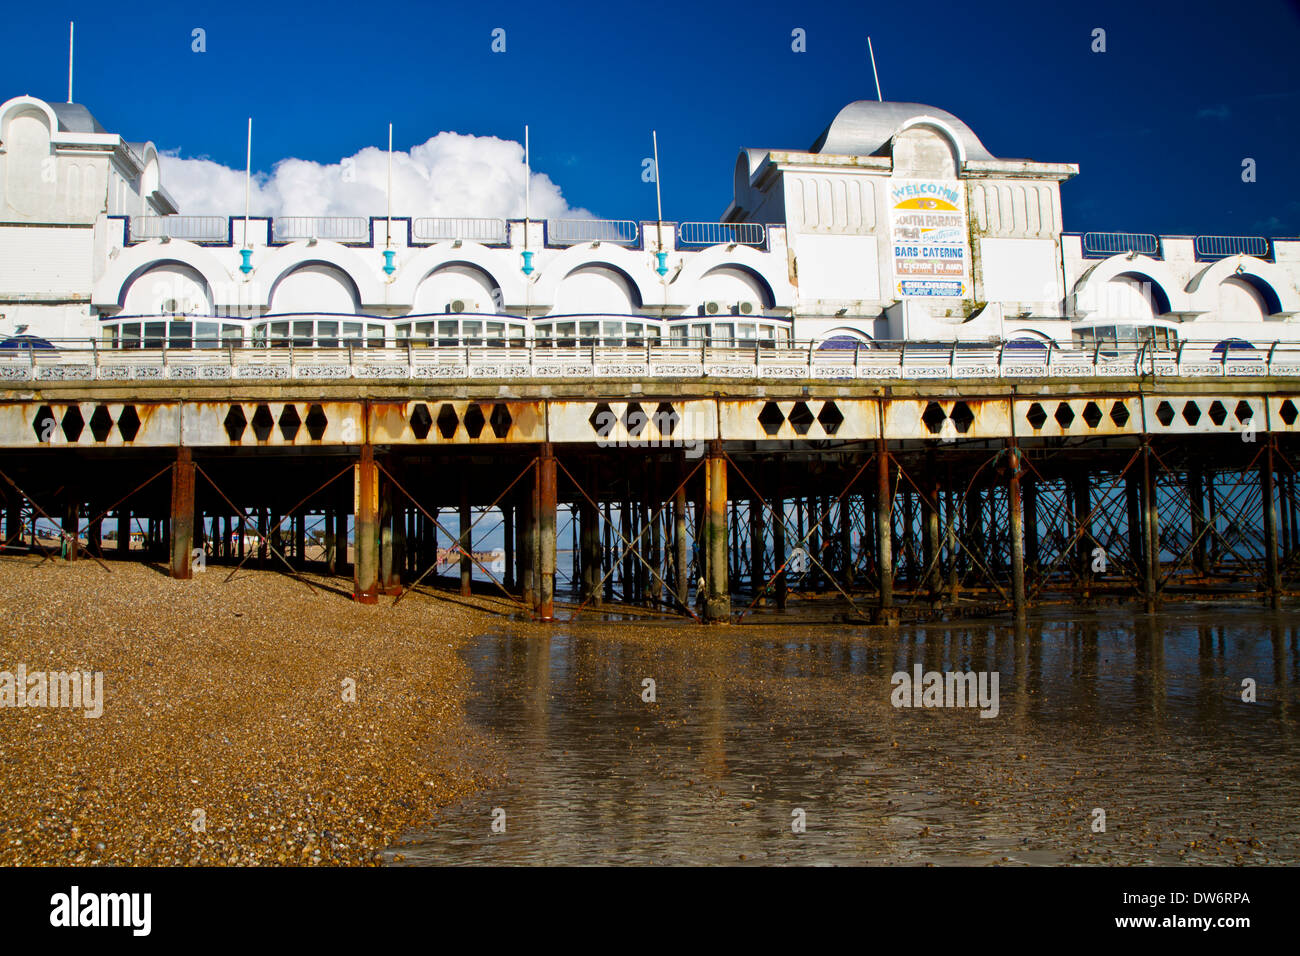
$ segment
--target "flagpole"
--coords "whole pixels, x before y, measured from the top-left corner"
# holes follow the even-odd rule
[[[532,263],[533,253],[529,248],[529,237],[531,213],[531,172],[529,126],[525,124],[524,156],[525,164],[525,206],[524,239],[522,255],[523,262],[522,271],[527,278],[535,271]],[[531,306],[531,286],[528,290],[529,298],[528,305]]]
[[[883,97],[881,91],[871,38],[868,35],[868,43],[869,51],[877,93],[878,101],[883,102]]]
[[[249,222],[251,198],[251,144],[252,120],[249,116],[247,130],[246,168],[245,211],[243,237],[243,247],[241,251],[242,263],[239,270],[247,276],[252,270],[251,260],[252,248],[249,236]]]
[[[391,224],[392,192],[392,149],[393,125],[390,121],[388,128],[387,194],[387,216],[386,239],[386,248],[391,246]]]
[[[246,163],[246,195],[244,225],[244,247],[250,247],[248,230],[251,198],[251,142],[252,120],[249,116],[247,130]]]
[[[663,248],[662,225],[663,225],[659,159],[657,144],[657,131],[652,130],[652,137],[657,208],[657,249],[656,256],[658,263],[656,270],[661,276],[665,275],[667,270],[666,263],[666,253]]]
[[[69,44],[68,67],[68,104],[73,103],[73,74],[74,52],[74,34],[75,22],[70,21],[69,28]]]

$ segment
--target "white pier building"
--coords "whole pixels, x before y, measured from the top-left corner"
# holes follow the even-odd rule
[[[0,354],[20,355],[0,372],[18,378],[63,350],[176,352],[365,347],[537,350],[734,349],[754,362],[783,348],[878,371],[899,365],[899,350],[924,358],[967,346],[1051,364],[1053,355],[1174,354],[1182,372],[1267,360],[1300,341],[1300,239],[1063,232],[1059,188],[1080,171],[1075,164],[994,157],[965,122],[942,110],[918,104],[862,101],[846,105],[808,149],[743,149],[736,162],[734,196],[717,223],[444,218],[409,210],[394,218],[186,216],[167,192],[156,147],[105,131],[85,107],[18,96],[0,106]]]

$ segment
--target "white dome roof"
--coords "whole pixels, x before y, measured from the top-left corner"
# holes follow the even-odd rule
[[[956,139],[966,159],[989,160],[994,159],[971,129],[962,121],[949,112],[922,104],[860,100],[845,106],[811,147],[809,152],[842,155],[882,155],[893,138],[903,127],[928,120],[950,132]]]

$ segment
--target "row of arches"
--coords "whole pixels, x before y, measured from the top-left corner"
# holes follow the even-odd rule
[[[1085,318],[1147,321],[1170,315],[1186,319],[1205,318],[1236,322],[1246,322],[1285,318],[1300,312],[1300,298],[1290,277],[1277,265],[1255,257],[1237,255],[1207,265],[1186,283],[1180,281],[1166,262],[1144,256],[1113,256],[1092,266],[1075,285],[1070,304],[1072,313]]]
[[[494,312],[527,307],[556,312],[633,313],[649,305],[690,309],[710,300],[726,304],[749,303],[759,310],[789,310],[793,304],[783,258],[746,247],[707,249],[681,257],[663,284],[643,253],[616,247],[574,247],[540,260],[533,282],[522,275],[519,250],[500,250],[469,243],[400,251],[394,280],[386,283],[377,263],[367,263],[366,252],[329,242],[301,243],[254,253],[254,272],[247,282],[237,269],[237,250],[214,250],[183,241],[144,243],[122,250],[95,286],[92,302],[101,313],[144,314],[168,311],[235,314],[270,311],[364,312],[373,309],[424,314],[443,311],[457,301],[468,311]]]

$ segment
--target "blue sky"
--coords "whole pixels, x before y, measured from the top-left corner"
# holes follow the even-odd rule
[[[890,4],[789,2],[489,3],[447,6],[424,3],[145,3],[115,10],[101,3],[11,5],[4,16],[12,44],[0,64],[0,99],[25,92],[59,101],[66,97],[67,20],[77,20],[77,95],[111,131],[242,169],[246,116],[255,116],[255,167],[290,156],[331,163],[384,140],[391,120],[399,149],[423,142],[440,130],[520,139],[525,121],[533,128],[533,166],[559,183],[569,203],[608,218],[654,218],[654,188],[641,180],[641,160],[650,153],[650,128],[659,130],[666,219],[717,220],[730,199],[732,166],[741,146],[806,148],[846,102],[875,96],[864,37],[873,36],[885,98],[930,103],[964,118],[994,155],[1080,163],[1081,175],[1063,187],[1064,223],[1070,231],[1119,230],[1167,234],[1300,235],[1300,131],[1300,7],[1295,0],[1147,2]],[[807,31],[807,53],[791,52],[792,29]],[[192,29],[206,30],[207,53],[191,52]],[[1106,53],[1090,52],[1094,28],[1106,30]],[[506,53],[491,52],[492,30],[506,30]],[[1256,160],[1257,182],[1242,183],[1241,163]]]

